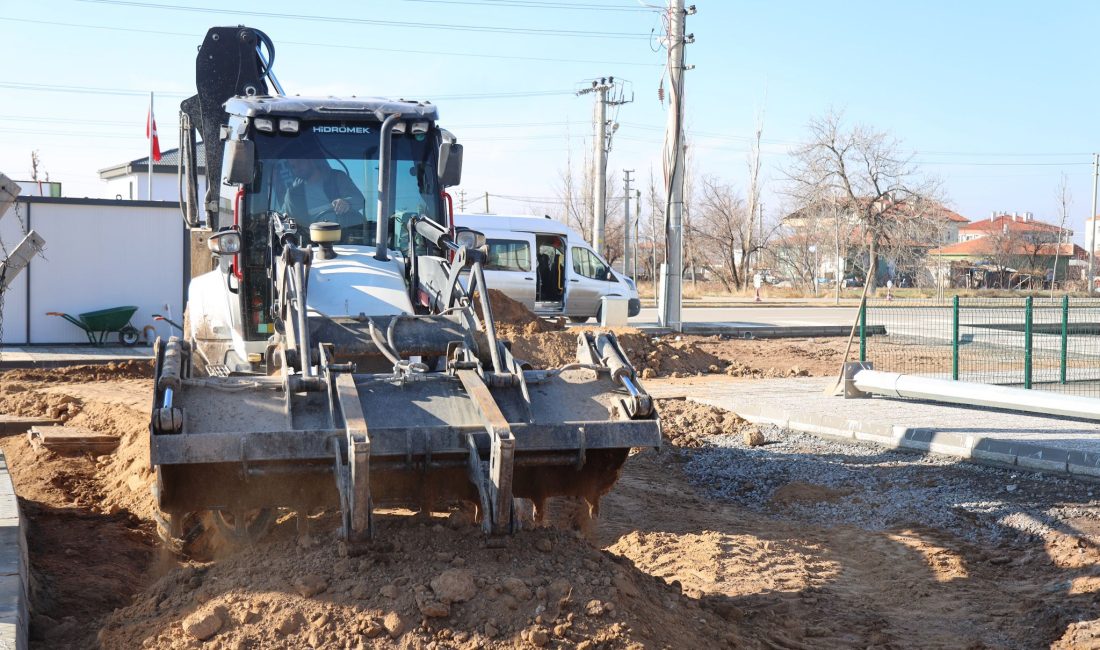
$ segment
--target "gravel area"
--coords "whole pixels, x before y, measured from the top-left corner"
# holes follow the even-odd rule
[[[907,526],[927,526],[947,531],[969,541],[995,544],[1044,535],[1054,530],[1066,531],[1065,520],[1080,518],[1100,519],[1100,500],[1092,498],[1100,486],[1055,476],[968,464],[952,457],[891,450],[871,444],[834,441],[773,427],[761,427],[766,440],[764,446],[746,447],[740,434],[707,435],[706,444],[687,456],[685,469],[690,479],[711,496],[784,518],[806,520],[826,525],[845,524],[876,531]]]

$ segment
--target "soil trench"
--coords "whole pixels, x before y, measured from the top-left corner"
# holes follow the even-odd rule
[[[1089,484],[961,464],[947,459],[830,442],[749,424],[732,414],[681,400],[659,400],[666,438],[662,451],[637,451],[628,459],[622,478],[602,502],[600,520],[584,521],[584,509],[566,500],[555,504],[546,526],[522,530],[503,545],[489,544],[462,508],[420,517],[404,512],[379,512],[377,541],[367,554],[351,555],[337,537],[335,512],[311,513],[309,536],[299,536],[292,515],[283,512],[268,538],[251,548],[226,548],[214,558],[184,558],[162,549],[156,539],[147,446],[148,366],[39,372],[15,371],[0,375],[0,413],[53,416],[70,424],[121,436],[120,448],[110,454],[62,456],[34,450],[23,435],[1,440],[26,517],[32,568],[32,648],[583,648],[971,648],[1100,647],[1100,504]],[[751,341],[756,353],[736,352],[745,366],[774,365],[792,341]],[[820,348],[817,342],[802,342],[807,353]]]

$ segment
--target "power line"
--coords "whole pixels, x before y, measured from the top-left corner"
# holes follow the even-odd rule
[[[417,2],[439,4],[473,5],[478,6],[523,8],[538,9],[555,9],[630,12],[650,12],[655,11],[659,9],[641,6],[619,6],[588,3],[540,2],[526,0],[405,0],[409,2]]]
[[[452,56],[485,59],[495,59],[557,63],[575,63],[642,67],[661,67],[660,63],[647,63],[547,57],[536,57],[501,54],[486,54],[400,48],[386,48],[336,43],[326,43],[280,40],[280,44],[327,48],[428,55],[433,56]],[[0,21],[16,22],[52,26],[103,30],[166,36],[184,37],[195,40],[202,39],[202,34],[109,26],[16,18],[0,17]]]
[[[362,24],[391,27],[456,31],[465,31],[504,34],[516,34],[540,36],[559,36],[585,38],[648,39],[650,35],[638,33],[508,27],[477,25],[465,25],[372,19],[343,16],[326,16],[269,12],[250,10],[236,10],[228,11],[223,9],[162,4],[124,0],[76,0],[82,2],[139,8],[212,14],[253,16],[257,17],[348,24]]]
[[[124,96],[148,96],[149,90],[138,90],[111,88],[64,85],[41,84],[18,82],[0,82],[0,88],[23,90],[51,92],[61,92],[85,94],[119,95]],[[165,91],[155,91],[157,96],[187,97],[188,93],[181,93]]]
[[[21,82],[0,82],[0,88],[36,91],[132,96],[147,96],[149,91],[144,90],[47,84],[40,84]],[[571,95],[573,90],[533,90],[529,91],[510,91],[447,95],[439,95],[433,99],[450,101],[467,100],[522,98],[531,97],[562,95]],[[189,93],[182,93],[166,91],[155,91],[157,96],[180,97],[187,97]],[[408,96],[414,93],[401,93]]]

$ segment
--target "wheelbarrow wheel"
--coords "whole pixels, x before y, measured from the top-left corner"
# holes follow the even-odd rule
[[[132,326],[128,325],[119,331],[119,339],[122,344],[126,346],[133,346],[137,344],[141,336],[141,332]]]

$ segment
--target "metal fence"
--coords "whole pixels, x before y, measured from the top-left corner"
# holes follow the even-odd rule
[[[970,382],[1023,387],[1100,397],[1100,299],[1080,298],[955,298],[947,302],[911,301],[868,301],[860,313],[860,361],[871,361],[877,370],[946,378]]]

